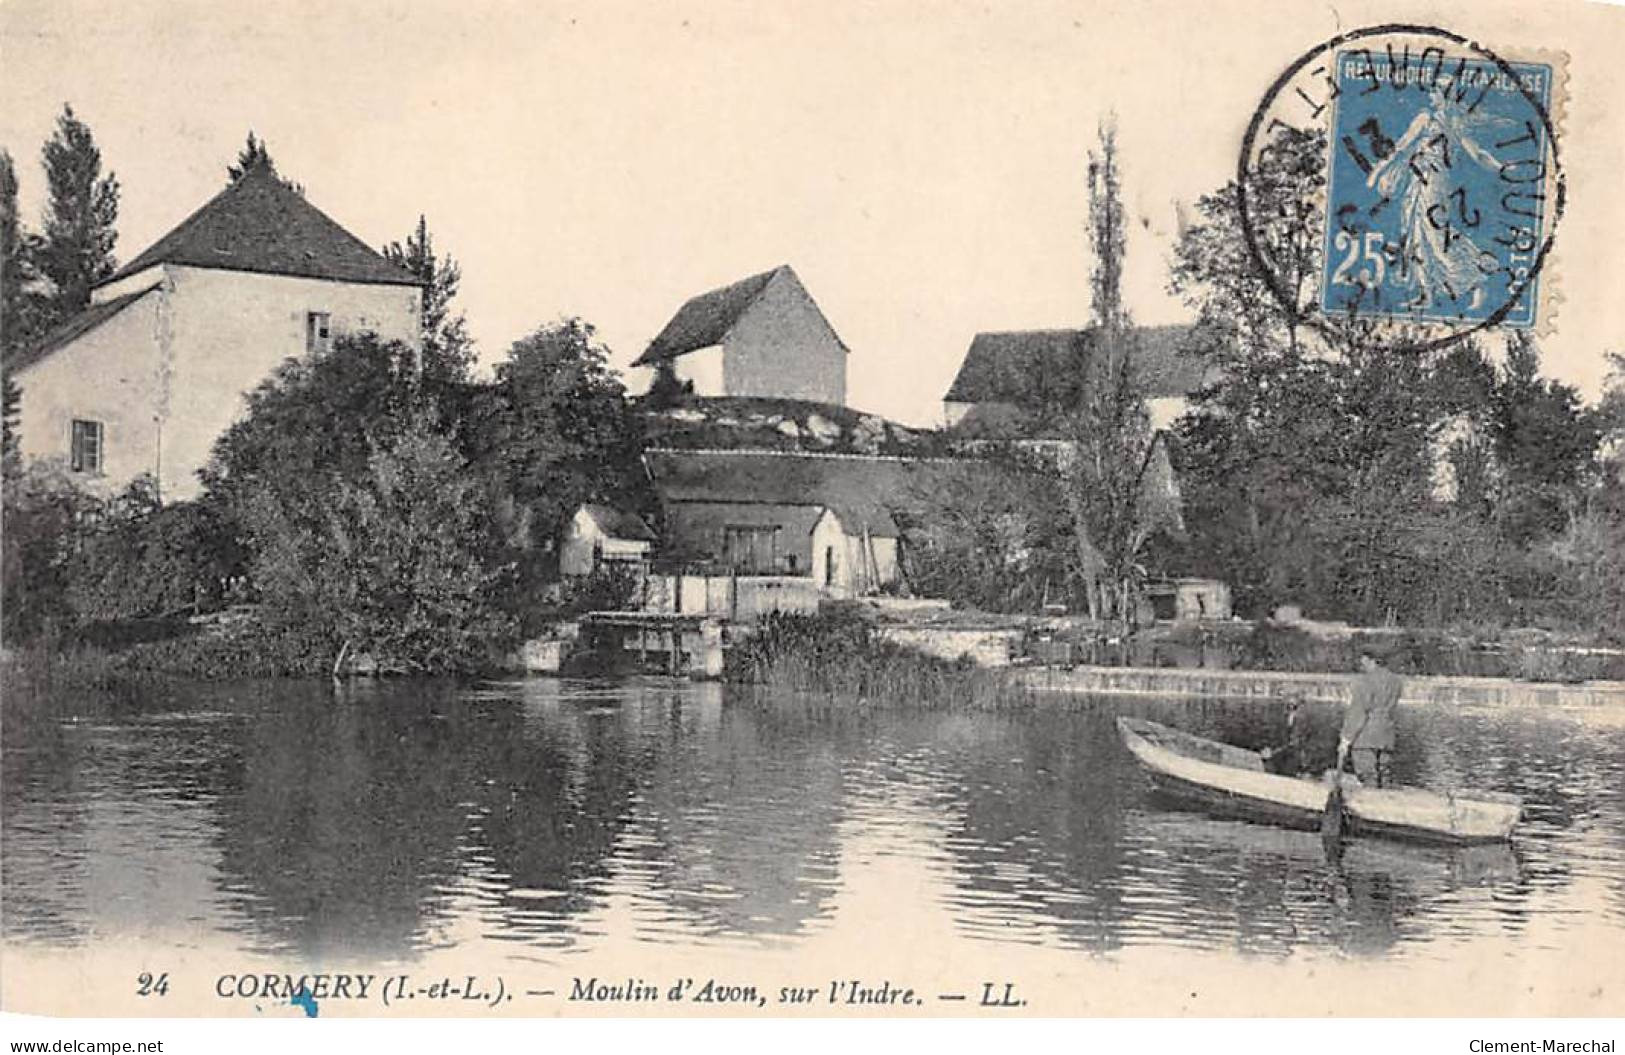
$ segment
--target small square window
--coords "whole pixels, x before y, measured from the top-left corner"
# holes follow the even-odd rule
[[[331,324],[330,313],[322,312],[308,312],[307,316],[306,337],[306,353],[324,353],[331,349]]]
[[[72,421],[71,448],[71,468],[75,472],[99,475],[102,471],[104,454],[104,431],[102,422],[90,420],[76,419]]]

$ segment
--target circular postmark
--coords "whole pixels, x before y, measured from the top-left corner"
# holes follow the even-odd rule
[[[1533,328],[1539,323],[1542,273],[1564,205],[1564,184],[1551,112],[1557,71],[1547,62],[1506,60],[1462,36],[1430,26],[1384,25],[1350,31],[1314,47],[1291,64],[1270,87],[1248,125],[1237,169],[1237,206],[1248,253],[1287,316],[1333,337],[1357,331],[1369,342],[1420,351],[1438,348],[1489,327]]]

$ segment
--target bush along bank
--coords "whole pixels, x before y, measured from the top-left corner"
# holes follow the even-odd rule
[[[727,652],[724,680],[828,696],[840,702],[871,702],[904,703],[916,706],[986,710],[1021,705],[1031,700],[1028,691],[1005,672],[980,668],[967,660],[948,662],[881,640],[866,621],[852,615],[823,613],[811,616],[776,614],[765,620],[755,633],[736,642]]]

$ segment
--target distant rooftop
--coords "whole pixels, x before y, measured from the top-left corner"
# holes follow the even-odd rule
[[[865,529],[876,537],[895,537],[900,533],[892,511],[902,509],[912,491],[910,484],[921,471],[928,471],[927,463],[909,459],[747,450],[713,450],[705,451],[647,450],[644,459],[661,500],[671,503],[756,504],[791,506],[821,506],[834,512],[849,533]]]
[[[1094,353],[1099,332],[1093,328],[988,332],[976,335],[943,401],[957,403],[1007,403],[1021,405],[1036,403],[1062,373],[1076,372],[1078,364]],[[1138,343],[1134,363],[1148,398],[1187,396],[1214,380],[1214,369],[1200,357],[1186,350],[1192,328],[1184,325],[1137,327]]]

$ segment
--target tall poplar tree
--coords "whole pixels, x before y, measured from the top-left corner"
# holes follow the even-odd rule
[[[27,319],[29,313],[25,292],[32,274],[18,208],[18,184],[13,160],[9,152],[0,147],[0,356],[9,356],[27,345],[33,330]]]
[[[120,188],[114,173],[102,174],[102,158],[89,127],[76,116],[71,106],[65,104],[52,137],[45,144],[41,154],[49,190],[42,235],[35,258],[39,271],[54,287],[45,305],[47,318],[41,328],[45,330],[88,305],[92,285],[112,275],[117,265],[112,251],[117,239],[116,228]]]
[[[1084,590],[1091,618],[1130,620],[1137,604],[1140,555],[1154,530],[1178,515],[1158,468],[1158,440],[1152,429],[1136,367],[1137,334],[1122,298],[1121,282],[1126,251],[1126,229],[1115,126],[1109,119],[1098,128],[1098,148],[1090,152],[1088,235],[1094,261],[1092,275],[1092,339],[1079,349],[1074,368],[1079,375],[1068,388],[1071,405],[1062,414],[1070,449],[1065,470],[1073,533],[1073,577]]]

